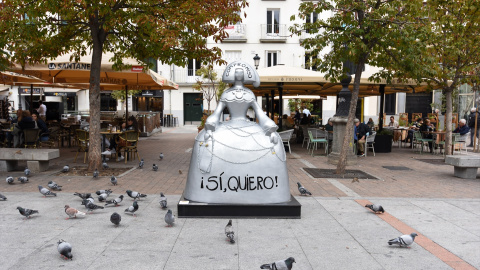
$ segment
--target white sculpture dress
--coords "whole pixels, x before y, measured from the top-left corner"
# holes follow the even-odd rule
[[[288,174],[286,164],[286,154],[280,136],[276,133],[277,125],[265,115],[261,108],[257,103],[253,92],[249,89],[244,87],[244,83],[251,83],[255,86],[259,86],[259,77],[255,70],[247,63],[237,61],[228,65],[223,75],[222,81],[235,84],[223,93],[215,112],[206,120],[205,128],[197,135],[193,149],[189,172],[184,193],[184,199],[197,202],[235,204],[260,204],[288,202],[290,198]],[[259,123],[249,121],[245,114],[250,107],[254,110]],[[230,121],[220,122],[221,114],[226,106],[230,113]]]

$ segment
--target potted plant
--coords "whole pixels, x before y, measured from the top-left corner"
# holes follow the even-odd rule
[[[375,152],[382,153],[386,153],[391,152],[392,145],[393,139],[393,132],[391,129],[383,128],[378,132],[376,133],[374,147]]]
[[[197,125],[198,133],[202,130],[204,129],[206,120],[208,117],[208,115],[204,113],[201,119],[201,123],[198,127]]]

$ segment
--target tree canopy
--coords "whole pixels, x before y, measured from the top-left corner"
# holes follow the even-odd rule
[[[100,167],[100,81],[100,67],[102,52],[114,52],[115,68],[122,68],[122,58],[131,57],[141,61],[149,58],[158,59],[164,63],[185,66],[189,59],[201,59],[205,61],[221,63],[221,50],[217,47],[207,47],[206,38],[211,36],[216,42],[228,37],[224,27],[240,21],[239,13],[248,3],[244,0],[218,0],[198,1],[194,0],[168,1],[144,0],[145,1],[121,0],[93,1],[89,0],[46,0],[38,1],[4,0],[0,10],[0,49],[11,52],[10,60],[21,64],[45,62],[46,59],[69,53],[74,60],[91,50],[92,54],[89,95],[90,105],[90,136],[89,171]]]

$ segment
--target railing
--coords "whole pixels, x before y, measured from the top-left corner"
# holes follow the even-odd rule
[[[196,83],[197,79],[201,79],[199,78],[201,77],[196,75],[196,70],[192,69],[189,69],[175,68],[173,74],[173,81],[180,84],[191,84]],[[214,69],[215,72],[217,72],[217,79],[221,81],[221,77],[223,74],[224,69]]]
[[[245,24],[237,24],[235,25],[230,25],[226,27],[225,26],[225,30],[229,35],[230,36],[226,39],[228,40],[241,39],[246,39],[246,28]]]
[[[261,39],[268,40],[268,39],[275,40],[286,40],[287,36],[287,28],[285,24],[262,24],[261,27]]]

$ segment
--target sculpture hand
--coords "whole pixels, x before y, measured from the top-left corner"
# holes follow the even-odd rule
[[[278,138],[275,133],[271,133],[270,136],[270,142],[274,143],[272,144],[277,144],[278,142]]]
[[[206,130],[205,134],[204,135],[204,140],[206,141],[210,138],[212,137],[212,131],[210,130]]]

